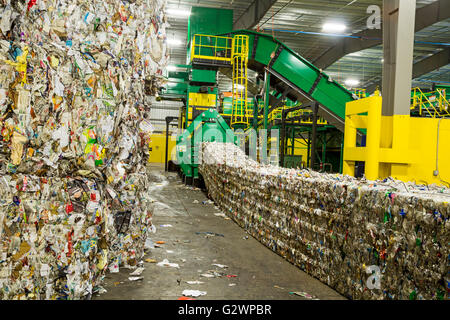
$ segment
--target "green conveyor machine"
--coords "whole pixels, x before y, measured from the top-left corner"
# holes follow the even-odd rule
[[[177,137],[176,146],[176,153],[178,165],[179,165],[183,176],[183,181],[187,184],[192,184],[197,185],[199,176],[198,172],[199,156],[199,150],[201,147],[202,142],[224,142],[237,143],[237,138],[229,126],[217,111],[213,109],[208,109],[196,117],[182,134]]]
[[[188,25],[187,65],[178,65],[186,70],[182,72],[169,72],[167,87],[160,92],[162,98],[183,100],[184,104],[179,117],[179,128],[187,130],[177,138],[177,155],[182,156],[188,161],[180,165],[182,176],[190,181],[198,178],[196,164],[188,162],[194,158],[197,146],[191,143],[186,143],[187,137],[199,130],[193,126],[194,122],[209,130],[214,126],[218,126],[217,130],[227,131],[231,126],[227,114],[230,110],[230,101],[220,101],[217,81],[219,69],[224,74],[230,75],[231,64],[219,61],[214,62],[197,59],[191,59],[196,53],[192,46],[194,41],[204,41],[212,47],[226,48],[230,45],[217,37],[232,38],[237,35],[245,35],[249,38],[248,68],[266,78],[266,97],[256,98],[248,104],[254,110],[253,117],[250,121],[252,127],[256,129],[269,129],[268,114],[275,108],[281,106],[275,101],[293,101],[292,106],[301,100],[304,105],[317,104],[318,115],[327,122],[328,127],[324,129],[333,128],[339,133],[344,131],[345,104],[357,97],[312,64],[272,36],[248,30],[233,30],[233,10],[196,7],[192,7]],[[209,50],[207,46],[200,48],[202,55],[207,55]],[[227,55],[227,49],[223,49],[223,54]],[[220,105],[222,114],[218,113]],[[185,153],[191,154],[188,158]]]
[[[285,93],[285,97],[293,101],[302,101],[306,100],[319,103],[319,115],[323,117],[327,122],[343,132],[344,130],[345,107],[346,103],[355,99],[355,95],[342,86],[318,68],[276,39],[269,35],[247,30],[238,30],[225,34],[229,36],[240,34],[249,35],[249,57],[248,68],[261,74],[266,70],[270,73],[270,87],[281,93]]]

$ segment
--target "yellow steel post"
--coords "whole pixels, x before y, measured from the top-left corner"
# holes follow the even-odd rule
[[[435,93],[436,93],[438,106],[439,107],[439,111],[441,112],[443,111],[442,104],[442,98],[438,89],[437,89]]]
[[[423,111],[422,106],[422,96],[420,96],[418,100],[419,100],[418,105],[419,103],[420,116],[422,116],[422,109]]]
[[[449,110],[449,103],[445,95],[445,89],[437,89],[437,93],[439,96],[439,110],[444,113],[444,116],[450,116]]]
[[[378,96],[357,100],[347,103],[346,110],[344,140],[343,173],[349,175],[354,176],[355,161],[365,161],[365,174],[367,179],[377,179],[379,171],[380,155],[381,121],[382,98]],[[356,147],[356,141],[357,129],[367,128],[366,147]],[[367,116],[359,115],[367,111]]]
[[[366,178],[370,180],[374,180],[378,179],[379,167],[380,138],[381,132],[381,109],[382,107],[381,98],[377,97],[369,101],[369,108],[368,113],[367,120],[366,153],[365,173]]]
[[[192,61],[194,57],[195,53],[196,41],[195,42],[196,35],[194,35],[192,42],[191,50],[191,54],[190,61]]]

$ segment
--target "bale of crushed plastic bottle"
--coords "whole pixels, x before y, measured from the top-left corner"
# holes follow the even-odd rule
[[[198,166],[210,196],[228,215],[265,245],[305,271],[351,299],[447,299],[449,290],[449,275],[450,207],[448,201],[450,197],[450,189],[434,186],[420,186],[390,179],[379,181],[360,180],[344,175],[319,173],[307,170],[289,169],[259,163],[247,157],[243,151],[233,144],[213,143],[204,143],[202,149],[202,163]]]

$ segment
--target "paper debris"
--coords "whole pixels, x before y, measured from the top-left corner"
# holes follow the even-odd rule
[[[140,267],[138,268],[131,273],[129,274],[132,276],[138,276],[142,274],[142,272],[146,269],[142,267]]]
[[[214,215],[219,217],[226,218],[226,215],[223,213],[214,213]]]
[[[165,259],[161,262],[157,263],[158,266],[167,266],[177,268],[179,268],[179,264],[175,263],[171,263],[166,259]]]
[[[127,278],[131,281],[135,281],[142,280],[145,278],[141,276],[142,277],[136,276],[138,277],[131,277]]]
[[[189,284],[202,284],[205,282],[199,281],[185,281]]]
[[[207,293],[206,291],[192,290],[184,290],[182,293],[183,296],[196,297],[206,295]]]
[[[299,296],[304,297],[308,299],[315,300],[320,300],[315,297],[316,296],[311,295],[306,292],[290,292],[290,294],[294,294]]]

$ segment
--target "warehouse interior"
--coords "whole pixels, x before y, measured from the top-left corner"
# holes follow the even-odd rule
[[[0,300],[449,300],[450,289],[450,0],[224,0],[145,0],[125,1],[1,0],[0,5],[0,127],[1,191],[0,226]]]

